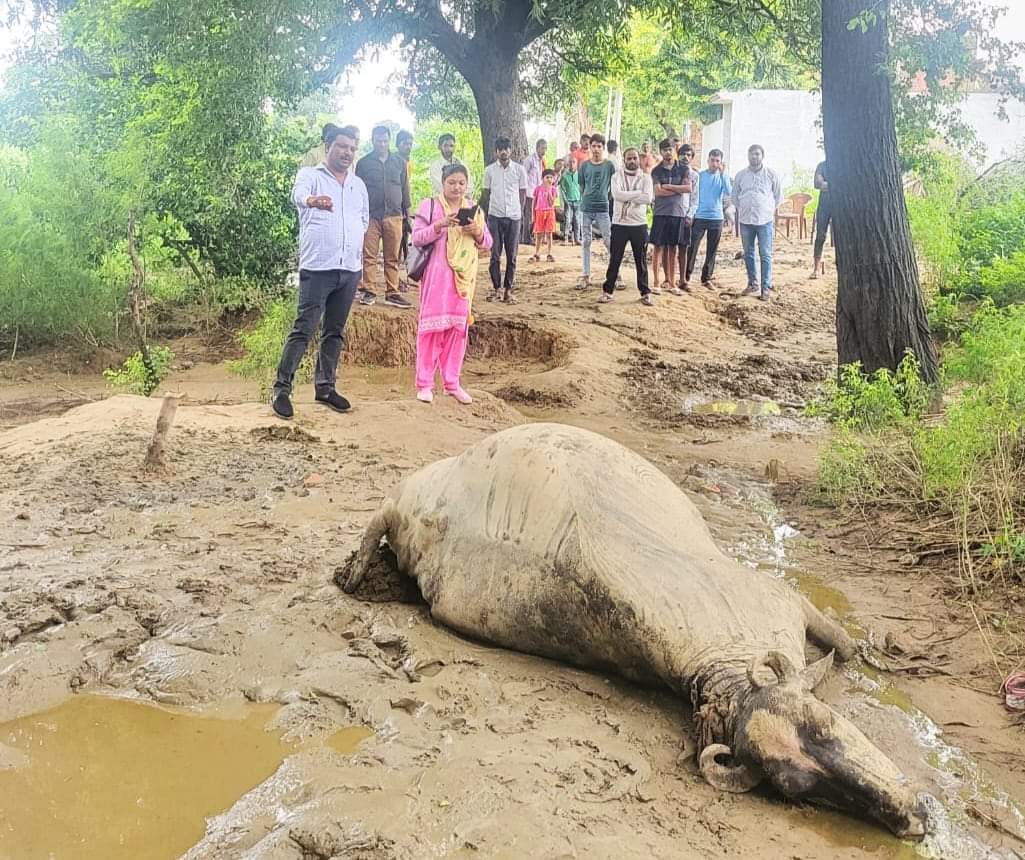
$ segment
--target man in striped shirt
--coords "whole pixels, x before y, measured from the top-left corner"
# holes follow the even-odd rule
[[[358,130],[349,127],[325,129],[326,158],[317,167],[301,167],[291,193],[299,217],[299,292],[297,317],[283,349],[272,393],[272,409],[280,418],[289,419],[294,415],[291,397],[294,376],[313,333],[322,317],[320,344],[314,380],[316,402],[340,412],[349,411],[350,402],[336,391],[336,371],[343,344],[343,332],[363,270],[363,243],[369,220],[369,200],[365,183],[353,173],[352,165],[358,146]]]

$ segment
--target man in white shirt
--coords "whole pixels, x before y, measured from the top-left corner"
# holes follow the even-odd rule
[[[613,209],[610,246],[610,259],[599,303],[607,303],[613,301],[615,287],[627,243],[631,244],[634,260],[638,287],[643,305],[650,306],[655,304],[648,285],[646,250],[648,238],[647,211],[653,200],[653,186],[651,176],[640,170],[640,152],[635,148],[629,148],[623,154],[624,166],[613,175],[611,186]]]
[[[438,147],[440,155],[429,164],[429,175],[433,196],[441,196],[443,189],[442,171],[446,166],[463,163],[454,154],[456,143],[455,137],[450,133],[443,133],[438,139]],[[472,187],[472,177],[467,173],[466,196],[473,198]]]
[[[522,215],[525,209],[527,177],[524,167],[511,159],[512,148],[510,139],[502,137],[495,141],[496,159],[484,170],[482,202],[488,213],[488,227],[493,239],[489,271],[493,289],[487,300],[492,301],[500,299],[508,303],[515,303],[514,290],[514,281]],[[506,258],[506,268],[504,282],[501,271],[501,254],[504,247]]]
[[[761,300],[768,301],[772,286],[771,277],[775,213],[782,200],[782,191],[780,179],[776,173],[764,165],[764,150],[761,145],[753,144],[748,151],[749,166],[738,173],[734,180],[732,188],[732,202],[736,208],[744,252],[744,257],[747,274],[747,286],[741,295],[758,295]],[[755,263],[755,244],[757,240],[760,260],[760,288]]]
[[[325,129],[326,158],[318,166],[300,168],[291,194],[299,217],[299,292],[297,317],[284,346],[273,389],[272,409],[280,418],[289,419],[293,416],[291,397],[293,378],[313,333],[322,317],[320,344],[314,380],[316,402],[340,412],[348,411],[351,403],[335,390],[337,365],[343,346],[343,332],[363,270],[363,245],[370,218],[368,191],[363,181],[355,175],[352,165],[358,146],[358,129],[348,127]]]
[[[528,244],[532,242],[533,236],[533,201],[534,191],[542,182],[543,171],[548,168],[545,156],[547,149],[547,142],[543,138],[536,141],[535,152],[522,163],[526,173],[526,196],[522,218],[522,232],[521,241]]]

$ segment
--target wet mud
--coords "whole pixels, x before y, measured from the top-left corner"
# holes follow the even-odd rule
[[[946,676],[877,670],[864,661],[831,675],[820,695],[854,722],[935,799],[934,832],[919,846],[898,841],[871,823],[817,808],[788,805],[766,790],[732,796],[712,790],[696,770],[687,704],[671,694],[467,640],[438,625],[383,549],[365,590],[350,598],[335,584],[385,493],[409,472],[525,419],[560,420],[606,433],[651,460],[695,500],[721,547],[768,576],[784,577],[860,638],[873,662],[889,666],[888,646],[929,634],[930,625],[886,616],[943,619],[950,610],[943,588],[883,567],[877,551],[851,545],[815,509],[775,501],[776,482],[808,479],[824,429],[796,412],[832,368],[832,281],[806,281],[806,247],[780,242],[777,301],[765,305],[711,293],[643,308],[628,288],[609,306],[570,288],[579,264],[562,248],[553,267],[523,265],[519,306],[484,305],[465,380],[476,402],[465,408],[442,396],[429,406],[412,400],[407,316],[382,308],[359,309],[364,343],[340,377],[355,410],[341,417],[315,406],[308,388],[298,390],[296,422],[283,426],[214,360],[179,369],[165,387],[187,394],[168,442],[169,473],[155,477],[140,468],[160,402],[124,396],[89,401],[59,416],[41,404],[40,421],[13,420],[0,435],[0,790],[38,778],[47,761],[23,743],[29,727],[50,724],[67,708],[132,708],[131,724],[160,726],[128,749],[148,749],[169,719],[209,728],[226,763],[240,746],[254,749],[253,770],[235,766],[228,792],[192,807],[178,843],[151,841],[154,854],[111,848],[106,857],[268,858],[577,857],[614,858],[1015,858],[1025,855],[1020,809],[1025,793],[1020,734],[994,697],[953,685],[958,679],[984,689],[985,644],[966,633]],[[149,768],[189,795],[206,740]],[[66,760],[113,772],[119,745],[65,747],[66,728],[48,734]],[[43,857],[63,845],[55,828],[38,854],[25,830],[0,832],[0,856]],[[0,403],[25,400],[52,379],[37,370],[22,384],[12,367]],[[35,814],[64,805],[56,781],[43,778]],[[100,398],[92,372],[60,385]],[[723,267],[721,292],[743,288],[741,268]],[[101,821],[76,828],[102,845]]]

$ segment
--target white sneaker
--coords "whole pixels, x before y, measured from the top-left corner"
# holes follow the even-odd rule
[[[433,402],[433,391],[430,389],[421,389],[417,391],[416,399],[422,402],[429,403]]]

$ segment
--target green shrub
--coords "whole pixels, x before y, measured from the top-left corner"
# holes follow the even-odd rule
[[[918,362],[912,354],[908,353],[894,374],[883,368],[868,376],[863,373],[859,362],[840,367],[838,380],[828,382],[824,396],[809,408],[809,414],[824,416],[845,429],[856,431],[877,431],[919,420],[924,413],[929,400],[929,389],[921,380]]]
[[[294,321],[296,312],[294,300],[280,299],[270,304],[258,323],[250,330],[239,335],[239,340],[243,349],[243,358],[229,363],[229,371],[246,379],[258,381],[261,397],[267,396],[272,388],[285,341]],[[317,347],[317,339],[315,335],[296,373],[295,383],[302,384],[312,380],[315,366],[314,352]]]
[[[962,253],[959,244],[960,235],[958,194],[968,175],[963,162],[951,157],[942,157],[927,178],[920,185],[922,193],[909,193],[906,197],[910,226],[921,266],[924,285],[930,294],[942,291],[959,277],[962,261]]]
[[[877,374],[868,379],[845,367],[839,383],[816,409],[836,421],[836,430],[820,461],[819,489],[833,504],[900,505],[915,523],[939,513],[941,522],[951,523],[948,539],[972,555],[971,571],[976,560],[997,568],[1025,566],[1025,332],[1025,304],[1001,309],[986,301],[977,312],[955,346],[947,350],[942,367],[948,402],[941,416],[924,417],[928,390],[909,375],[915,368],[908,362],[897,375]]]
[[[962,306],[962,296],[958,294],[946,294],[938,293],[933,294],[927,306],[928,322],[933,336],[945,341],[954,339],[962,333],[966,325],[966,319],[965,312]]]
[[[996,258],[990,264],[979,269],[977,273],[978,293],[992,300],[997,306],[1005,306],[1025,301],[1025,246],[1010,256]]]
[[[137,352],[124,361],[120,369],[108,369],[103,372],[103,376],[111,387],[132,393],[148,396],[159,387],[160,383],[170,372],[174,354],[169,348],[157,345],[148,347],[152,372],[148,371],[145,365],[141,351]]]

